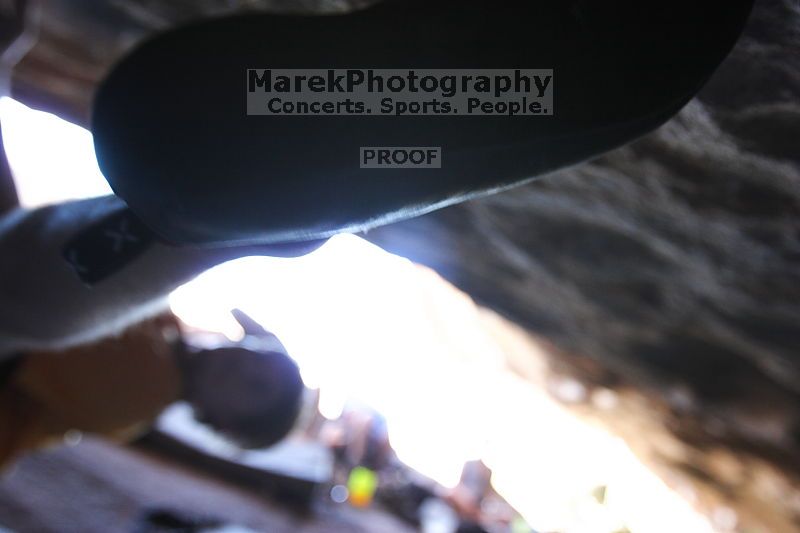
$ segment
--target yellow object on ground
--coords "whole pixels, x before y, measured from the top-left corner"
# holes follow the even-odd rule
[[[348,486],[350,502],[354,507],[366,507],[370,505],[378,485],[378,475],[373,471],[367,468],[359,466],[353,469],[350,474],[348,481]]]

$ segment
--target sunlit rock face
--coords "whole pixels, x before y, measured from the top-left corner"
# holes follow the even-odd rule
[[[431,267],[471,296],[551,343],[560,354],[552,359],[553,368],[604,389],[616,389],[627,408],[610,415],[587,398],[576,406],[600,417],[629,439],[639,454],[680,474],[736,508],[742,519],[776,532],[800,526],[800,498],[795,491],[800,479],[800,152],[800,8],[794,0],[760,0],[740,43],[701,93],[679,116],[643,139],[588,163],[547,176],[525,187],[370,232],[367,239]],[[336,12],[371,1],[201,1],[124,0],[105,4],[55,0],[44,3],[39,41],[15,71],[14,92],[20,100],[85,124],[94,86],[117,57],[149,33],[189,20],[237,9]]]

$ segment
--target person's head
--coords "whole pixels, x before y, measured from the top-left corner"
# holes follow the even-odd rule
[[[300,412],[304,387],[297,365],[282,351],[261,351],[235,346],[231,346],[184,355],[184,398],[192,405],[197,419],[247,448],[261,448],[274,444],[289,433]]]

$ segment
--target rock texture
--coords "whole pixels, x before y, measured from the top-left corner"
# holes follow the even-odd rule
[[[479,300],[566,349],[591,356],[618,373],[668,391],[680,383],[707,405],[742,401],[750,390],[762,395],[762,388],[794,404],[800,391],[800,109],[800,53],[798,32],[800,12],[794,3],[760,4],[742,41],[700,96],[673,120],[649,136],[590,163],[553,174],[527,186],[373,232],[367,238],[431,266]]]
[[[367,238],[383,247],[431,267],[471,296],[554,345],[553,368],[596,386],[625,392],[638,416],[605,418],[632,440],[641,454],[681,471],[737,508],[758,500],[745,515],[760,527],[776,531],[800,526],[800,324],[800,7],[795,0],[759,0],[743,39],[696,100],[668,124],[643,139],[589,163],[546,176],[530,185],[371,232]],[[15,96],[28,104],[45,108],[85,125],[93,87],[115,58],[148,33],[194,18],[230,10],[335,11],[356,6],[356,1],[201,1],[120,0],[101,5],[84,1],[50,0],[43,9],[39,41],[13,74]],[[636,420],[667,430],[680,454],[660,453],[637,429]]]
[[[544,177],[531,185],[371,232],[367,238],[389,250],[431,267],[479,301],[569,353],[553,359],[554,367],[600,386],[637,391],[652,416],[679,438],[685,459],[661,456],[664,461],[737,501],[760,493],[773,495],[757,514],[763,518],[781,513],[787,519],[777,524],[759,523],[769,531],[800,528],[800,508],[796,493],[800,471],[800,97],[800,8],[791,1],[759,1],[742,41],[697,98],[666,126],[630,145],[591,162]],[[732,452],[734,465],[748,473],[733,485],[707,464],[711,454]],[[641,445],[638,450],[648,456],[660,438],[641,439],[642,424],[628,427],[617,416],[604,418]],[[754,488],[764,476],[747,466],[752,460],[767,465],[780,480],[766,475],[780,490]]]

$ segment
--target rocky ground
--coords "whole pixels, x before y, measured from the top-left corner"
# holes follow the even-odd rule
[[[148,513],[158,511],[191,522],[237,526],[253,531],[267,531],[271,533],[347,533],[379,531],[389,533],[406,533],[414,530],[389,515],[376,510],[357,511],[347,506],[315,506],[311,513],[298,513],[268,498],[143,451],[119,446],[100,440],[85,438],[80,444],[33,454],[22,459],[0,478],[0,526],[21,533],[108,533],[112,532],[151,533],[162,531],[146,520]]]

